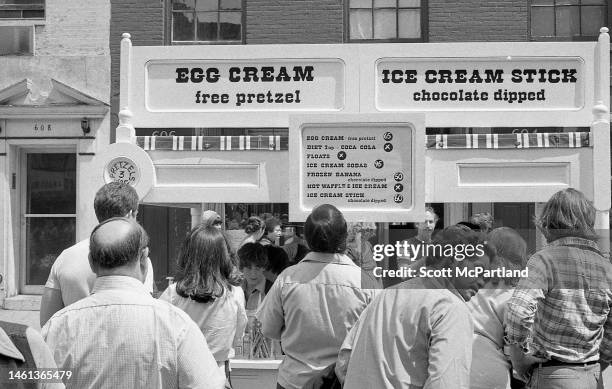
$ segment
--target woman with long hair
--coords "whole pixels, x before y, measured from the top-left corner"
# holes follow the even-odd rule
[[[228,249],[229,245],[223,233],[215,227],[199,225],[194,227],[183,242],[178,259],[175,283],[169,286],[160,297],[185,311],[200,327],[220,368],[224,370],[229,380],[229,359],[234,356],[233,344],[235,340],[241,339],[247,323],[244,295],[241,286],[242,278],[234,259]]]

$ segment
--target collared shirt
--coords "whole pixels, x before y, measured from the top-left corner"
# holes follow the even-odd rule
[[[42,329],[43,336],[53,352],[59,369],[73,369],[73,375],[67,383],[67,388],[83,389],[92,388],[154,388],[158,389],[175,388],[224,388],[225,376],[218,368],[201,331],[186,313],[166,302],[154,299],[139,280],[124,276],[106,276],[97,278],[91,295],[57,312]]]
[[[46,344],[39,332],[28,326],[25,332],[28,344],[37,369],[41,370],[48,369],[56,369],[57,367],[50,349]],[[0,327],[0,355],[2,355],[22,362],[26,361],[23,355],[13,343],[7,333]],[[37,383],[36,387],[42,389],[63,389],[64,385],[61,383],[46,382],[44,381]]]
[[[233,345],[236,340],[242,339],[247,322],[247,318],[245,310],[244,294],[241,287],[232,287],[224,292],[223,296],[216,298],[213,302],[203,303],[178,295],[176,291],[176,284],[171,284],[159,298],[172,304],[187,313],[197,324],[206,338],[209,347],[217,362],[223,362],[234,357]]]
[[[89,295],[96,279],[96,275],[91,269],[88,258],[89,252],[89,239],[85,239],[66,249],[58,256],[53,264],[47,281],[45,287],[52,289],[60,290],[65,307]],[[145,284],[149,293],[153,292],[154,275],[151,261],[147,258],[148,269]]]
[[[290,389],[301,388],[307,381],[336,360],[340,346],[346,335],[365,307],[371,300],[377,290],[364,288],[373,286],[365,283],[372,282],[351,259],[343,254],[328,254],[311,252],[301,262],[284,270],[278,277],[267,295],[257,315],[262,324],[262,331],[265,336],[281,341],[285,357],[279,368],[278,383],[285,388]]]
[[[353,389],[386,388],[469,389],[473,325],[469,309],[456,290],[448,290],[436,279],[414,278],[382,291],[364,311],[343,344],[337,369],[347,369],[344,387]]]
[[[566,237],[554,241],[531,257],[527,265],[529,276],[520,280],[508,305],[506,320],[507,343],[520,345],[526,353],[545,358],[552,358],[565,362],[589,362],[601,359],[607,362],[612,362],[612,264],[599,253],[596,243],[582,238]]]
[[[244,293],[246,301],[246,310],[257,310],[263,301],[266,294],[266,278],[262,277],[262,280],[253,288],[249,290],[246,280],[243,284],[244,289]]]

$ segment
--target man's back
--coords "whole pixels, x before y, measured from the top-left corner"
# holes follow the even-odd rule
[[[286,356],[279,369],[279,383],[286,388],[301,387],[313,376],[335,361],[340,345],[347,333],[377,291],[368,289],[378,287],[348,256],[339,254],[328,254],[311,252],[299,263],[284,270],[275,282],[258,314],[263,326],[263,333],[275,339],[280,339]]]
[[[43,330],[43,336],[53,351],[59,369],[72,369],[73,375],[67,383],[67,388],[160,388],[223,388],[225,378],[214,360],[198,327],[185,313],[165,302],[152,298],[138,279],[122,276],[98,277],[91,295],[63,309],[51,318]]]
[[[65,307],[89,295],[96,279],[96,275],[92,270],[88,261],[89,249],[89,239],[85,239],[66,249],[60,254],[53,265],[45,287],[52,289],[60,290],[63,303]],[[149,292],[153,292],[153,269],[149,259],[147,277],[145,284]]]
[[[468,307],[462,299],[454,293],[442,287],[442,283],[437,280],[415,278],[382,291],[365,310],[342,346],[352,349],[344,384],[346,388],[416,387],[443,388],[468,388],[473,327]]]

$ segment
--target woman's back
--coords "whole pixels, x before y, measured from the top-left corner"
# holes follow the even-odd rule
[[[176,283],[168,287],[160,297],[160,299],[168,302],[186,312],[199,327],[205,336],[209,347],[217,362],[222,362],[234,357],[234,352],[232,346],[235,339],[242,337],[246,326],[247,320],[245,309],[244,294],[241,287],[234,286],[212,302],[203,303],[178,295],[176,291]]]

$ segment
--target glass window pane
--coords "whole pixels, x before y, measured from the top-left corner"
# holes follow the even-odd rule
[[[350,15],[350,39],[372,39],[372,16],[370,10],[351,10]]]
[[[554,0],[532,0],[531,3],[533,5],[552,5],[554,4]]]
[[[242,1],[240,0],[221,0],[221,9],[226,9],[226,10],[230,9],[233,10],[241,10],[242,8]]]
[[[33,29],[25,26],[0,26],[0,55],[29,55],[33,54],[32,39]]]
[[[396,10],[391,10],[384,9],[380,10],[376,10],[374,13],[374,39],[391,39],[397,37],[396,22]]]
[[[193,18],[193,13],[187,12],[173,12],[173,41],[193,41],[195,34],[194,30],[195,28]]]
[[[0,12],[0,18],[21,18],[22,16],[21,11],[3,10],[1,11]]]
[[[220,15],[220,40],[241,40],[241,22],[242,12],[222,12]]]
[[[581,3],[583,5],[605,5],[607,4],[607,0],[582,0]],[[604,11],[601,12],[605,12],[605,8],[604,7]]]
[[[421,4],[420,0],[399,0],[399,7],[420,7]]]
[[[556,7],[556,36],[563,37],[567,37],[580,35],[580,30],[579,7],[575,6],[566,6],[562,7]]]
[[[420,10],[399,10],[399,38],[421,38],[421,27]]]
[[[195,0],[173,0],[172,5],[172,9],[175,10],[194,10],[195,6]]]
[[[555,0],[555,5],[559,6],[560,5],[577,5],[579,4],[579,0]]]
[[[196,8],[195,6],[196,11],[214,11],[218,10],[218,0],[196,0]]]
[[[372,8],[373,0],[350,0],[349,8]]]
[[[606,12],[606,7],[598,6],[583,6],[581,13],[581,29],[582,27],[581,35],[586,36],[598,36],[600,28],[606,26],[606,20],[605,16]]]
[[[44,18],[44,10],[24,10],[23,13],[23,18]]]
[[[4,1],[0,1],[0,4],[6,4],[27,5],[33,5],[31,4],[39,5],[43,5],[44,7],[45,1],[46,0],[2,0]]]
[[[215,41],[218,39],[217,34],[217,24],[218,12],[201,12],[197,14],[197,41]]]
[[[44,285],[48,277],[52,265],[56,258],[62,251],[75,243],[76,236],[75,231],[75,218],[38,218],[26,218],[26,285]]]
[[[47,154],[28,154],[27,161],[27,202],[26,213],[35,214],[72,214],[76,213],[76,155],[67,153]]]
[[[396,0],[374,0],[374,8],[380,8],[384,7],[388,8],[389,7],[396,8],[397,4]]]
[[[532,7],[531,10],[531,36],[538,37],[550,36],[554,36],[554,7]]]

